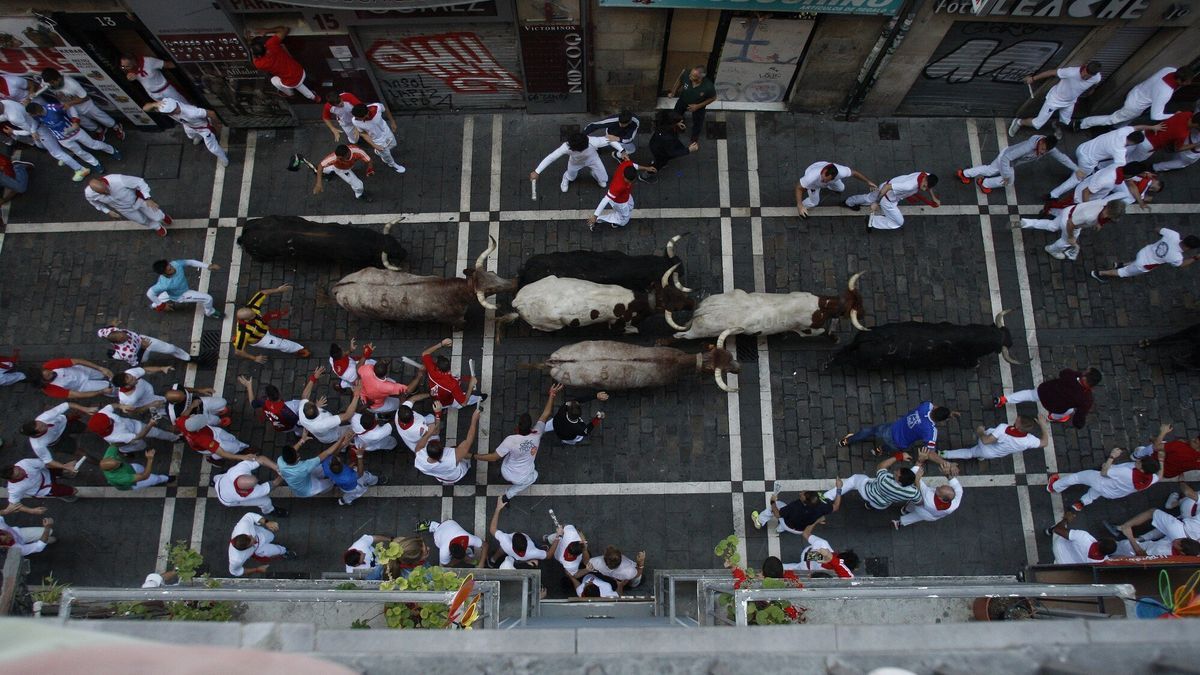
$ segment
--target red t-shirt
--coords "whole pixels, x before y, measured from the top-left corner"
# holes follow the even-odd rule
[[[465,403],[467,399],[458,380],[451,373],[438,370],[432,355],[427,354],[422,357],[422,361],[427,373],[430,396],[444,405],[449,405],[457,401],[460,405]]]
[[[1176,477],[1190,470],[1200,470],[1200,454],[1186,440],[1175,440],[1164,443],[1165,456],[1164,461],[1164,477],[1171,478]]]
[[[1187,143],[1190,131],[1189,126],[1193,117],[1193,112],[1182,111],[1173,114],[1163,122],[1165,128],[1159,132],[1147,132],[1146,137],[1155,150],[1161,150],[1169,147],[1182,145]]]
[[[289,87],[294,87],[302,82],[305,74],[304,68],[290,55],[284,46],[281,38],[277,35],[273,35],[265,41],[266,53],[262,56],[253,59],[253,63],[256,68],[267,72],[278,77],[283,85]]]
[[[633,183],[624,177],[624,171],[627,166],[633,166],[632,160],[625,160],[617,166],[611,180],[608,190],[608,195],[611,200],[618,203],[625,203],[630,199]]]
[[[176,419],[175,425],[177,429],[183,436],[189,447],[196,451],[206,455],[213,454],[220,446],[216,440],[211,428],[207,426],[196,432],[191,432],[187,430],[185,425],[190,416],[182,416]]]
[[[834,573],[839,578],[853,578],[853,573],[845,564],[841,559],[840,555],[834,554],[832,559],[828,562],[821,564],[821,567]]]

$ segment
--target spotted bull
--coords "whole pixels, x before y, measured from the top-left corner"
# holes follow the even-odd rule
[[[678,331],[673,335],[677,339],[692,339],[714,337],[726,331],[756,335],[770,335],[787,332],[795,332],[804,336],[818,335],[825,332],[830,321],[837,317],[848,316],[852,324],[861,331],[869,330],[860,323],[859,316],[862,311],[862,299],[856,288],[862,272],[850,276],[845,293],[821,296],[805,292],[779,293],[749,293],[739,290],[713,295],[700,302],[691,319],[685,326],[677,324],[669,311],[664,313],[668,324]]]
[[[549,370],[554,380],[568,386],[610,390],[621,390],[663,387],[680,380],[690,373],[712,374],[716,383],[725,392],[737,391],[725,381],[725,372],[740,373],[740,366],[731,353],[723,347],[727,335],[723,333],[715,346],[709,345],[703,352],[691,353],[668,347],[646,347],[611,341],[589,341],[572,344],[558,349],[544,362],[533,367]]]
[[[464,270],[464,277],[447,278],[432,276],[421,276],[391,269],[385,270],[367,268],[346,276],[332,287],[331,294],[339,306],[356,315],[391,321],[448,323],[460,328],[464,323],[466,310],[474,302],[485,302],[485,296],[512,290],[514,283],[482,268],[486,256],[496,247],[493,242],[476,260],[475,267]]]
[[[1020,364],[1009,352],[1013,344],[1010,332],[1004,325],[1004,317],[1011,309],[996,315],[994,325],[977,324],[959,325],[945,322],[931,323],[910,321],[876,326],[869,332],[855,334],[852,342],[838,351],[825,366],[846,366],[867,369],[890,368],[975,368],[982,357],[999,352],[1006,361],[1013,364]]]
[[[404,260],[406,253],[399,241],[390,236],[391,223],[386,224],[381,234],[369,228],[350,225],[318,223],[294,216],[268,216],[247,221],[237,241],[251,258],[258,262],[289,260],[339,264],[358,267],[389,267]]]
[[[672,269],[670,277],[674,286],[685,293],[691,291],[680,283],[679,268],[683,262],[675,254],[675,245],[683,235],[676,235],[670,239],[666,245],[664,254],[631,255],[616,251],[586,251],[582,250],[536,254],[525,260],[518,277],[518,286],[522,288],[551,276],[586,280],[598,284],[618,286],[633,291],[644,291],[658,287],[663,274]]]

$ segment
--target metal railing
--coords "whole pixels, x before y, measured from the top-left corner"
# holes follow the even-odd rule
[[[478,581],[498,581],[502,587],[508,583],[520,584],[521,609],[518,617],[510,621],[504,620],[500,621],[500,628],[512,628],[525,625],[530,617],[540,616],[541,591],[541,572],[536,569],[515,569],[511,570],[501,569],[475,568],[465,569],[454,571],[464,574],[469,573]],[[352,581],[362,588],[377,587],[380,582],[365,580],[366,570],[348,573],[344,572],[324,572],[321,576],[322,580],[331,581]],[[228,580],[222,579],[223,585]]]
[[[752,588],[734,589],[730,580],[717,581],[701,580],[698,591],[703,597],[701,625],[721,624],[747,626],[747,603],[762,601],[783,601],[800,603],[823,600],[904,600],[994,597],[1028,598],[1032,600],[1049,600],[1087,598],[1114,598],[1123,602],[1127,617],[1135,615],[1136,596],[1133,586],[1128,584],[1074,584],[1070,585],[1019,583],[972,585],[938,585],[904,586],[863,584],[835,586],[812,584],[800,589],[792,588],[772,589]],[[734,616],[731,620],[718,600],[722,597],[731,598]],[[1106,615],[1097,613],[1090,616],[1101,617]],[[847,582],[860,580],[841,580]]]
[[[450,604],[457,591],[406,591],[307,589],[219,588],[191,587],[158,587],[145,589],[95,588],[68,588],[63,590],[58,615],[60,622],[66,624],[70,618],[72,606],[77,602],[127,602],[224,601],[242,603],[266,602],[283,603],[356,603],[381,605],[388,603]],[[499,581],[477,581],[474,588],[482,597],[480,601],[481,625],[485,628],[498,628],[499,616]]]

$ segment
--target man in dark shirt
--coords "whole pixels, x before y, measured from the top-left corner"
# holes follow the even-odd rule
[[[662,111],[655,122],[655,131],[648,145],[654,159],[652,165],[658,172],[666,167],[670,161],[697,151],[699,147],[698,143],[694,142],[686,146],[680,141],[678,134],[686,128],[682,115],[674,111]],[[640,175],[638,179],[648,183],[656,183],[658,174],[645,172]]]
[[[996,407],[1000,408],[1009,403],[1023,403],[1032,402],[1039,403],[1047,410],[1049,419],[1054,422],[1063,422],[1072,421],[1073,427],[1080,429],[1084,427],[1087,415],[1093,405],[1092,389],[1099,384],[1102,378],[1100,371],[1092,366],[1083,372],[1070,369],[1063,369],[1056,379],[1043,381],[1037,388],[1019,391],[1007,396],[1002,394],[993,398]]]
[[[606,392],[602,391],[578,397],[569,397],[546,425],[545,430],[556,434],[564,445],[574,445],[586,440],[592,431],[598,427],[605,414],[600,410],[589,420],[585,418],[582,409],[582,404],[587,403],[593,400],[607,401],[609,397]]]
[[[596,121],[585,126],[582,133],[589,135],[598,130],[603,130],[608,139],[621,143],[626,153],[632,154],[636,149],[636,139],[640,124],[639,119],[628,110],[622,110],[616,115]],[[613,156],[620,162],[619,153],[614,149]]]
[[[777,533],[789,532],[802,535],[805,529],[823,517],[836,511],[840,508],[842,497],[842,481],[839,477],[835,482],[836,496],[832,502],[825,501],[819,492],[805,491],[800,494],[800,498],[792,502],[779,502],[777,494],[771,494],[768,505],[769,509],[762,512],[754,511],[751,515],[752,523],[757,530],[765,525],[773,518],[777,519]]]
[[[678,100],[675,106],[675,111],[681,114],[691,113],[691,144],[697,144],[703,129],[707,106],[716,101],[716,94],[714,82],[706,76],[706,70],[704,66],[697,66],[688,71],[682,72],[678,80],[667,96],[673,98],[678,96]]]

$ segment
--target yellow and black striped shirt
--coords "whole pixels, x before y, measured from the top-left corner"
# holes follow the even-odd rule
[[[237,320],[233,340],[233,347],[238,350],[244,350],[247,346],[257,344],[268,331],[270,327],[262,318],[262,306],[267,296],[259,290],[244,307],[254,312],[254,317],[247,321]]]

